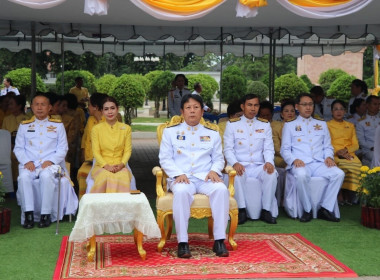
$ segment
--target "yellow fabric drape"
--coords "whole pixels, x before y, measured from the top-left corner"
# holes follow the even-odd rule
[[[223,0],[141,0],[151,6],[157,8],[167,11],[175,13],[197,13],[211,8],[221,3]]]
[[[351,0],[289,0],[290,3],[298,6],[307,7],[329,7],[336,6],[348,3],[349,2],[351,2]]]
[[[374,88],[372,92],[372,95],[376,95],[377,96],[379,95],[380,87],[378,85],[378,79],[379,59],[376,59],[374,56],[374,62],[373,60],[374,66]],[[380,45],[376,45],[375,47],[378,54],[379,52],[380,54]]]
[[[267,1],[265,0],[239,0],[239,1],[242,5],[247,6],[252,9],[252,8],[259,7],[267,6]]]

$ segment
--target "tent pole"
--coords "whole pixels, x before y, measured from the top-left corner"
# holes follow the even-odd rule
[[[272,32],[269,37],[270,41],[269,48],[269,101],[272,102],[272,75],[273,70],[272,65],[273,49],[273,45]]]
[[[220,49],[221,53],[220,58],[221,56],[220,65],[220,83],[219,100],[219,115],[221,112],[222,94],[222,82],[223,64],[223,28],[221,28],[221,36]]]
[[[35,21],[31,22],[31,32],[32,36],[31,47],[32,52],[31,57],[31,96],[35,96],[34,95],[36,92],[36,47],[35,28]]]
[[[66,94],[64,92],[64,66],[65,62],[64,49],[64,38],[62,34],[61,41],[61,93],[62,95]]]
[[[274,103],[274,85],[275,77],[276,53],[276,39],[273,39],[272,49],[273,47],[272,56],[272,76],[270,80],[271,82],[271,90],[270,101],[273,105]]]

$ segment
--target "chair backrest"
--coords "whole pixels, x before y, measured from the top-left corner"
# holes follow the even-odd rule
[[[0,164],[11,164],[11,136],[10,132],[4,129],[0,129],[0,141],[1,145],[0,152]]]

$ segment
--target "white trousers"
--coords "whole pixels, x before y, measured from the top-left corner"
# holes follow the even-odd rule
[[[54,173],[50,168],[46,168],[39,171],[34,171],[32,172],[22,167],[23,168],[19,168],[18,189],[22,212],[26,212],[31,211],[40,210],[40,209],[34,209],[34,196],[35,196],[32,185],[34,180],[39,177],[39,186],[38,191],[40,192],[37,197],[41,197],[41,209],[41,214],[51,214],[55,197],[54,198],[55,186],[54,177]]]
[[[190,208],[194,199],[193,195],[199,193],[207,195],[209,198],[214,223],[213,230],[214,239],[217,240],[226,238],[226,230],[228,221],[229,209],[229,193],[226,185],[222,182],[218,183],[214,183],[210,181],[206,181],[194,177],[190,177],[190,184],[169,182],[169,187],[173,194],[173,219],[174,219],[178,242],[188,242],[188,224],[190,216]]]
[[[277,176],[278,174],[276,170],[271,174],[269,174],[263,169],[264,165],[263,164],[257,165],[251,164],[245,167],[245,171],[242,176],[236,176],[234,185],[235,189],[235,198],[238,204],[238,208],[247,208],[248,216],[253,219],[257,219],[258,217],[256,209],[259,205],[251,205],[257,201],[257,196],[261,201],[261,205],[260,210],[263,209],[270,211],[273,217],[277,217],[278,213],[278,209],[277,202],[275,195],[277,186]],[[255,190],[251,182],[250,178],[257,179],[260,186]],[[249,191],[252,189],[254,191]]]
[[[325,190],[321,203],[321,207],[323,207],[331,212],[333,212],[337,197],[339,191],[343,182],[345,174],[342,170],[337,167],[327,167],[325,163],[319,162],[307,163],[305,167],[292,167],[291,172],[295,178],[295,182],[297,190],[297,194],[305,212],[310,212],[312,208],[311,197],[311,191],[309,182],[311,177],[322,177],[329,181],[328,185]]]

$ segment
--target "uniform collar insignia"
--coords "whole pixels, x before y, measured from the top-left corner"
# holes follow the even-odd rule
[[[317,124],[313,126],[314,128],[314,130],[322,130],[322,126],[318,124]]]

